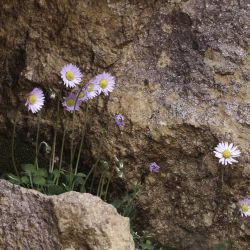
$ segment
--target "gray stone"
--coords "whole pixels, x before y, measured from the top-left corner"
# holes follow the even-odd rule
[[[57,196],[46,196],[36,191],[22,188],[0,179],[0,249],[11,250],[15,249],[50,250],[64,249],[65,250],[118,250],[134,250],[134,244],[130,232],[129,219],[119,215],[114,207],[104,202],[100,199],[90,194],[82,194],[75,192],[70,192]]]

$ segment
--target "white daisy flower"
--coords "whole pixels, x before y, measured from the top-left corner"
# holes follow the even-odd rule
[[[83,90],[79,93],[79,96],[77,93],[76,96],[78,95],[78,101],[82,102],[86,102],[88,99],[88,97],[85,89]]]
[[[214,153],[217,158],[219,158],[219,163],[221,163],[223,165],[231,164],[233,163],[237,163],[238,161],[233,158],[239,157],[241,153],[240,150],[237,149],[237,146],[234,146],[233,143],[229,144],[228,142],[220,142],[215,149]]]
[[[246,198],[245,198],[239,202],[241,215],[244,216],[248,217],[249,215],[250,217],[250,199]]]
[[[80,102],[79,100],[75,100],[77,99],[77,95],[74,93],[70,93],[68,96],[63,98],[63,100],[64,100],[62,104],[67,111],[72,112],[75,110],[79,111],[80,107]]]
[[[82,74],[79,68],[71,64],[68,64],[63,67],[61,71],[61,77],[63,81],[66,86],[67,87],[72,88],[79,84],[81,82]]]
[[[45,98],[43,92],[40,88],[34,88],[29,94],[26,100],[26,101],[25,105],[29,108],[27,109],[33,113],[37,113],[41,109],[44,104],[44,100]]]
[[[114,90],[115,80],[113,76],[109,73],[103,72],[105,73],[100,74],[95,77],[95,83],[98,87],[99,88],[98,92],[101,93],[103,92],[106,96],[107,95]]]
[[[89,100],[90,99],[91,99],[97,96],[99,91],[99,87],[96,83],[95,79],[93,79],[89,81],[86,86],[86,92]]]

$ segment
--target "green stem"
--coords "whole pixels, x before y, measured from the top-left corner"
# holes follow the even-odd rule
[[[92,193],[93,185],[94,185],[94,181],[96,173],[96,167],[100,160],[100,154],[102,146],[104,139],[104,133],[102,130],[101,135],[100,142],[98,147],[97,154],[97,159],[91,170],[93,171],[94,170],[93,176],[91,182],[90,192]],[[89,176],[90,175],[86,176],[89,177]]]
[[[223,187],[224,181],[224,167],[222,165],[221,170],[221,181]]]
[[[39,144],[38,146],[39,136],[40,126],[41,116],[41,112],[38,113],[37,122],[37,127],[36,142],[36,150],[35,161],[34,165],[37,169],[37,171],[39,167],[38,164],[38,150]]]
[[[102,172],[99,183],[98,184],[97,194],[96,195],[101,198],[100,195],[100,189],[103,177],[103,173]]]
[[[100,199],[102,197],[104,184],[105,182],[105,174],[103,174],[103,176],[100,190]]]
[[[48,145],[45,141],[43,141],[39,143],[38,149],[37,153],[38,151],[38,155],[39,155],[41,147],[43,144],[46,148]]]
[[[75,170],[75,176],[77,173],[79,164],[80,158],[81,153],[84,139],[85,135],[87,121],[88,111],[88,107],[89,107],[87,103],[85,118],[84,125],[82,129],[82,133],[81,140],[78,153],[76,165]]]
[[[72,130],[72,136],[70,146],[70,173],[72,173],[72,168],[74,155],[73,151],[74,139],[74,127],[75,113],[75,109],[73,112]],[[69,186],[70,184],[70,187],[72,183],[72,179],[70,174]]]
[[[93,171],[96,167],[99,162],[99,161],[98,159],[94,165],[93,165],[85,179],[83,185],[85,188],[86,183],[90,176]]]
[[[91,194],[92,192],[92,191],[94,183],[96,172],[96,167],[94,167],[94,170],[91,182],[90,191]]]
[[[12,156],[12,162],[15,172],[18,177],[20,177],[19,174],[19,172],[18,172],[15,160],[15,142],[16,128],[18,116],[18,112],[17,115],[14,121],[12,136],[11,150]]]
[[[70,146],[70,173],[72,173],[74,157],[75,152],[74,147],[74,134],[75,118],[75,108],[80,94],[83,88],[83,86],[82,86],[79,91],[75,101],[73,113],[72,128],[72,136]],[[71,186],[73,180],[72,180],[70,176],[70,181],[69,185]]]
[[[111,179],[112,178],[108,177],[108,181],[106,187],[104,198],[104,201],[108,200],[107,199],[107,195],[109,187],[109,186]]]
[[[63,155],[64,149],[65,137],[67,129],[67,119],[64,124],[63,136],[62,140],[61,149],[60,157],[59,166],[59,171],[61,171],[62,167]],[[59,180],[59,176],[56,181],[56,185],[58,185]]]
[[[29,177],[32,190],[33,188],[33,184],[32,177],[29,173]]]
[[[55,155],[56,143],[57,133],[57,129],[59,121],[59,117],[60,111],[59,106],[60,108],[59,104],[60,105],[61,94],[59,94],[57,105],[56,121],[55,129],[54,134],[53,142],[52,151],[52,158],[50,167],[49,172],[52,173],[54,168],[55,160]]]

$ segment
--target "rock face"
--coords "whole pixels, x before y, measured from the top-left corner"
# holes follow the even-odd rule
[[[1,130],[12,116],[12,111],[24,102],[24,95],[34,86],[42,86],[44,90],[60,88],[59,73],[62,66],[70,62],[80,66],[88,79],[105,70],[111,72],[116,78],[116,88],[107,101],[100,98],[92,103],[92,123],[87,138],[93,156],[97,150],[102,126],[107,120],[111,120],[109,128],[109,138],[105,143],[103,155],[110,156],[115,154],[125,161],[125,180],[131,185],[142,181],[148,193],[139,200],[142,210],[142,220],[146,229],[161,243],[181,249],[210,249],[217,243],[225,243],[233,249],[249,249],[250,228],[245,219],[241,219],[238,213],[237,203],[239,199],[250,194],[249,180],[250,174],[250,136],[250,86],[249,35],[250,9],[249,0],[221,0],[93,1],[68,0],[62,1],[25,0],[3,2],[0,12],[0,102]],[[239,164],[225,168],[224,187],[220,181],[220,167],[211,152],[220,140],[231,141],[240,146],[242,153]],[[112,123],[115,113],[123,113],[126,118],[126,126],[120,130]],[[161,172],[157,175],[147,175],[148,164],[155,160],[161,167]],[[32,119],[25,118],[19,123],[29,130]],[[47,112],[42,125],[47,125],[52,112]]]
[[[129,220],[119,215],[113,207],[107,204],[100,199],[89,194],[82,194],[75,192],[71,192],[56,196],[49,197],[35,191],[22,188],[0,179],[0,212],[1,216],[0,225],[0,249],[12,250],[13,249],[36,249],[57,250],[61,249],[104,250],[134,250],[134,245],[133,240],[130,234]]]

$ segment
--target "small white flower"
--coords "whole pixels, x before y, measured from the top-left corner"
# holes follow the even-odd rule
[[[72,112],[75,110],[79,111],[81,102],[78,100],[77,99],[77,95],[74,93],[70,93],[68,96],[63,98],[63,100],[64,100],[62,104],[65,108],[67,111]]]
[[[63,81],[66,86],[67,87],[72,88],[79,84],[81,82],[82,74],[79,68],[74,65],[70,64],[66,64],[61,70],[61,77]]]
[[[91,99],[95,97],[99,94],[99,86],[96,82],[95,79],[96,78],[92,79],[87,83],[85,90],[86,90],[87,98],[87,99]]]
[[[233,163],[237,163],[238,161],[233,158],[239,157],[241,153],[240,150],[237,149],[237,146],[234,146],[233,143],[229,144],[228,142],[220,142],[215,149],[214,153],[217,158],[219,158],[219,163],[221,163],[223,165],[231,164]]]
[[[106,95],[113,91],[115,84],[115,80],[113,76],[109,73],[103,72],[105,73],[99,74],[95,77],[95,85],[99,86],[98,87],[98,91],[100,93],[98,94],[103,93]]]
[[[248,217],[249,215],[250,217],[250,199],[246,198],[245,198],[239,202],[241,215],[244,216]]]
[[[45,98],[43,92],[40,88],[34,88],[29,94],[26,101],[25,105],[28,107],[28,110],[31,110],[32,113],[37,113],[42,108],[44,104],[44,100]]]
[[[78,101],[82,102],[86,102],[88,100],[88,96],[87,95],[86,90],[82,90],[79,94],[80,95],[76,94],[76,98],[78,95]]]

